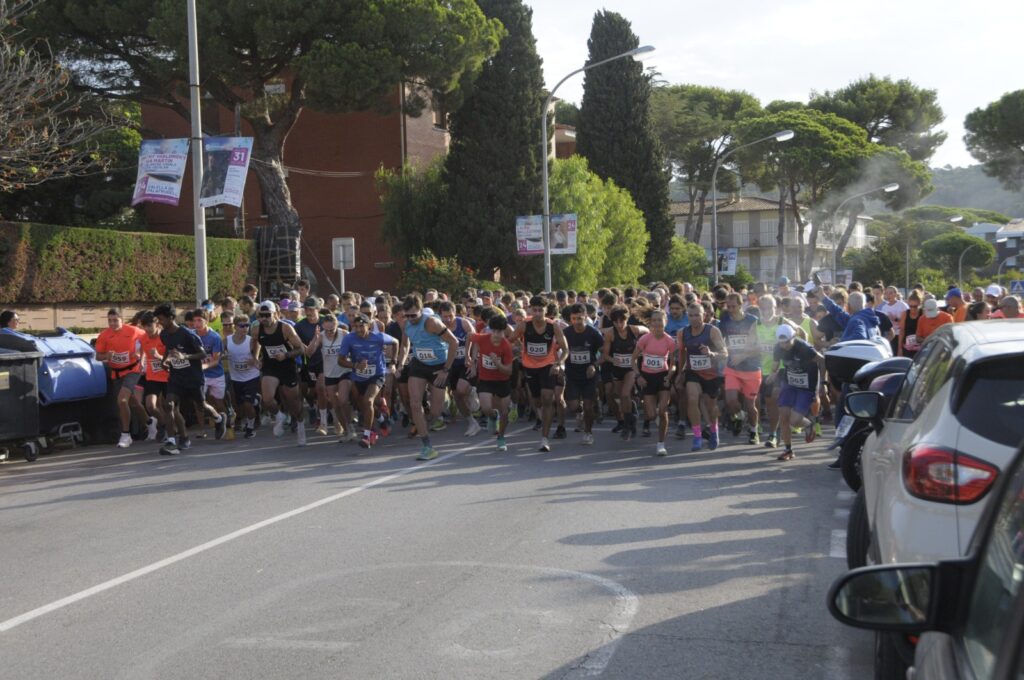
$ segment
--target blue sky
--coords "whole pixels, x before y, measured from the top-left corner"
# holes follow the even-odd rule
[[[591,0],[526,0],[534,11],[534,29],[548,87],[585,62],[592,17],[599,8],[615,11],[629,19],[642,44],[652,44],[658,49],[644,61],[670,83],[693,83],[746,90],[765,103],[775,99],[806,101],[811,91],[833,90],[869,74],[909,79],[919,86],[937,90],[949,138],[932,159],[932,166],[975,164],[962,143],[964,115],[999,98],[1005,92],[1024,88],[1024,56],[1019,35],[1024,22],[1024,1],[864,0],[858,3],[817,0],[735,0],[725,3],[649,0],[595,2]],[[559,88],[558,96],[578,103],[582,95],[583,77],[578,75]],[[707,11],[718,7],[722,13],[712,16]]]

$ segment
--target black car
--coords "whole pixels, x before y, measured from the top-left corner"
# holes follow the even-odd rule
[[[1019,680],[1024,677],[1024,540],[1024,447],[1020,448],[1006,471],[976,529],[967,558],[932,563],[873,566],[850,571],[834,583],[827,599],[832,615],[845,625],[921,636],[908,677],[914,680]]]

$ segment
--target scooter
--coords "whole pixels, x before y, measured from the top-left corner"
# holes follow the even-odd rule
[[[855,491],[861,487],[860,456],[864,443],[871,431],[871,424],[853,418],[843,407],[844,411],[836,429],[835,439],[828,450],[839,448],[840,469],[847,485]],[[847,391],[861,391],[868,390],[882,392],[885,396],[886,405],[899,391],[913,360],[905,357],[896,357],[864,365],[855,373]]]

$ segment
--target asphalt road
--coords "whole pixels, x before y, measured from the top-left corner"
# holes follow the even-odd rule
[[[627,444],[600,427],[595,447],[583,447],[573,432],[549,454],[537,453],[538,438],[522,424],[512,426],[508,453],[497,453],[489,436],[464,439],[461,424],[433,438],[443,456],[427,464],[414,461],[418,445],[399,432],[362,457],[355,445],[315,436],[300,450],[291,435],[276,440],[265,427],[253,441],[199,441],[179,458],[160,457],[154,445],[137,444],[127,451],[97,447],[47,455],[34,464],[16,461],[0,464],[0,538],[4,577],[0,582],[0,678],[553,678],[870,678],[871,636],[836,624],[825,610],[825,591],[845,567],[842,550],[845,515],[852,499],[837,473],[827,470],[823,443],[797,446],[797,460],[780,464],[768,450],[730,442],[715,452],[689,453],[690,441],[670,438],[668,458],[654,458],[654,440],[641,438]]]

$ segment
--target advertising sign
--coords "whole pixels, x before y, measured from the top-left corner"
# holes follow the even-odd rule
[[[569,255],[577,253],[577,213],[551,214],[550,219],[550,239],[552,255]],[[522,255],[543,255],[544,251],[543,232],[543,216],[539,215],[517,216],[516,228],[517,254]]]
[[[203,181],[199,203],[202,208],[223,204],[240,207],[252,149],[252,138],[244,137],[204,137]]]
[[[720,276],[732,276],[736,274],[737,261],[738,257],[738,248],[718,248],[718,271]],[[709,264],[711,261],[711,250],[706,248],[706,253]]]
[[[168,139],[142,140],[140,147],[137,178],[131,206],[144,202],[152,202],[178,206],[181,190],[181,186],[186,164],[190,140],[186,139]]]

